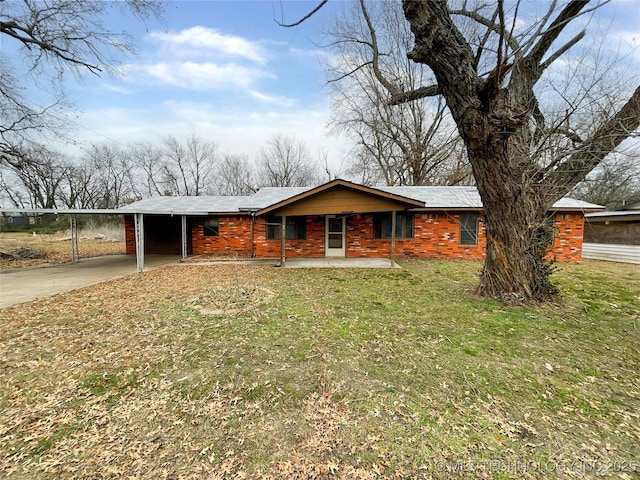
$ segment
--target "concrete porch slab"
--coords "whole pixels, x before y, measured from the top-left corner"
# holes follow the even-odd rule
[[[392,268],[390,259],[386,258],[329,258],[297,258],[287,259],[285,263],[285,268]],[[401,268],[395,261],[393,268]]]

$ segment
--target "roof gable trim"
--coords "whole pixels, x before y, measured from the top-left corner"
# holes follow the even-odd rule
[[[403,204],[409,208],[414,207],[425,207],[424,202],[416,199],[388,192],[375,188],[362,185],[340,179],[336,179],[324,184],[270,205],[261,209],[256,212],[257,215],[263,215],[267,214],[321,193],[337,187],[343,187],[353,191],[378,197],[397,202]]]

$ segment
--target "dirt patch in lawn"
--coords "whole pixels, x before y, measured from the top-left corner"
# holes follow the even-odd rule
[[[230,286],[220,286],[208,288],[199,296],[191,300],[192,308],[203,315],[232,315],[247,311],[261,306],[270,302],[274,296],[274,292],[266,288],[254,285],[232,285]]]

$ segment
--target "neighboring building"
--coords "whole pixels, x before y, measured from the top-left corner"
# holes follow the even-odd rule
[[[144,253],[162,253],[269,258],[316,257],[399,257],[479,259],[484,257],[486,242],[482,204],[476,187],[436,187],[417,186],[373,188],[338,179],[314,188],[263,188],[253,195],[238,197],[155,197],[139,201],[116,210],[124,215],[128,254],[136,254],[136,224],[144,242]],[[581,201],[565,198],[555,204],[550,212],[555,224],[555,237],[551,256],[558,261],[571,262],[581,261],[585,212],[602,210],[600,206]]]
[[[628,205],[629,209],[590,213],[586,215],[584,239],[584,258],[640,264],[640,203],[636,203]]]
[[[3,227],[11,229],[27,229],[31,227],[42,226],[47,226],[56,219],[56,214],[26,213],[3,213],[0,217],[0,227]]]

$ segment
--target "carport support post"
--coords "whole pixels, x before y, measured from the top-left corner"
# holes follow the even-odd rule
[[[284,214],[281,219],[281,267],[285,267],[286,255],[286,217]]]
[[[70,217],[71,242],[72,255],[71,256],[72,263],[79,263],[78,233],[77,228],[77,220],[76,215],[72,214]]]
[[[391,228],[392,232],[391,233],[391,266],[393,269],[394,265],[395,258],[396,236],[396,222],[397,220],[396,215],[396,211],[394,210],[392,211],[391,222],[392,223]]]
[[[134,216],[136,248],[137,273],[142,273],[144,266],[144,234],[143,213],[136,213]]]
[[[186,260],[187,256],[187,219],[186,215],[181,215],[181,246],[182,260]]]

